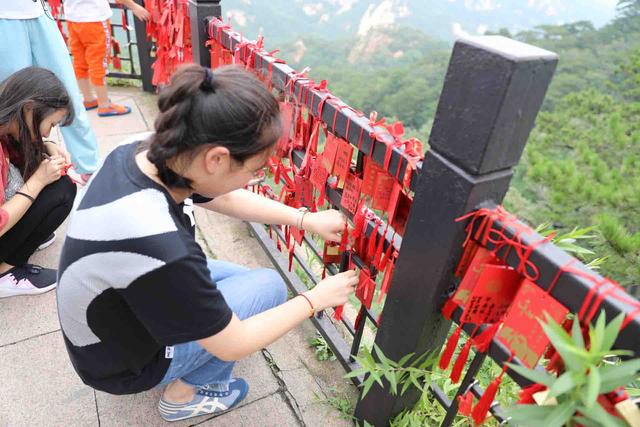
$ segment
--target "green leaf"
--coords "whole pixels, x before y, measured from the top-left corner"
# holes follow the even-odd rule
[[[575,345],[581,348],[585,348],[585,345],[578,317],[574,317],[572,324],[572,331],[571,335],[574,343],[575,343]]]
[[[589,372],[586,391],[583,395],[583,401],[584,405],[588,408],[592,408],[595,403],[599,393],[601,381],[600,378],[600,373],[598,368],[592,365]]]
[[[597,403],[590,408],[583,406],[578,407],[577,410],[583,414],[587,418],[598,423],[602,427],[626,427],[626,423],[611,415],[598,403]]]
[[[516,405],[504,409],[505,416],[511,418],[512,424],[525,427],[546,427],[545,420],[553,411],[553,406],[523,405]]]
[[[364,398],[367,394],[372,386],[374,382],[374,380],[372,376],[368,376],[363,383],[362,398]]]
[[[544,424],[548,427],[561,427],[572,417],[575,412],[576,406],[576,402],[568,401],[557,405],[554,408],[547,416],[544,420]]]
[[[603,309],[598,317],[596,321],[595,327],[589,327],[590,345],[590,353],[593,354],[598,353],[602,351],[602,345],[604,338],[605,329],[606,323],[606,315]]]
[[[576,388],[578,386],[584,383],[584,377],[578,376],[573,371],[569,371],[562,374],[553,384],[549,389],[548,398],[556,397]]]
[[[344,375],[344,378],[348,379],[351,378],[367,374],[368,372],[369,374],[369,370],[364,368],[359,368],[361,369],[355,370]]]
[[[604,331],[604,335],[603,340],[601,346],[601,351],[608,352],[613,346],[619,334],[621,326],[623,322],[625,317],[625,313],[621,313],[613,319],[606,327]]]
[[[626,385],[633,381],[640,370],[640,359],[635,359],[626,361],[614,366],[605,366],[600,369],[601,377],[601,393],[606,393],[611,391],[620,386]]]
[[[521,366],[509,363],[508,365],[510,369],[522,376],[536,383],[542,384],[550,388],[557,379],[545,371],[541,370],[535,370],[531,369]]]
[[[397,364],[399,367],[403,367],[407,362],[415,353],[413,352],[402,357],[397,363]]]
[[[578,416],[574,418],[577,421],[585,427],[603,427],[598,423],[587,418],[583,416]]]
[[[560,355],[568,369],[576,371],[582,371],[590,357],[589,353],[583,349],[575,347],[573,340],[564,329],[549,317],[547,316],[549,323],[546,324],[541,322],[542,328],[554,347]]]
[[[395,372],[389,371],[385,371],[384,373],[384,377],[386,378],[390,385],[390,390],[392,395],[396,395],[397,393],[397,384]]]

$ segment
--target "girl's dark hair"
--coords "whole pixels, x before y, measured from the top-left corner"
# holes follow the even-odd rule
[[[69,95],[62,82],[49,70],[37,67],[27,67],[11,75],[0,84],[0,127],[16,122],[18,130],[18,135],[17,139],[10,138],[10,142],[22,158],[23,162],[22,172],[25,180],[33,174],[41,162],[44,146],[40,130],[40,126],[44,118],[60,109],[65,109],[67,113],[61,125],[65,126],[73,122],[74,112]],[[31,111],[31,124],[27,120],[27,111]]]
[[[176,160],[183,155],[194,156],[205,146],[221,146],[228,149],[233,159],[240,162],[273,146],[279,137],[281,129],[278,101],[261,81],[251,73],[237,66],[227,66],[219,68],[214,71],[195,64],[180,67],[172,78],[171,84],[161,92],[158,103],[160,113],[155,122],[155,134],[150,138],[147,157],[157,168],[162,182],[170,188],[191,188],[191,181],[172,170],[167,162]]]

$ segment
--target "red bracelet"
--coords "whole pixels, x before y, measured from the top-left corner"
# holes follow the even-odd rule
[[[311,318],[313,317],[315,313],[315,309],[311,301],[305,294],[302,293],[298,295],[301,296],[309,303],[311,309],[311,313],[309,317]]]

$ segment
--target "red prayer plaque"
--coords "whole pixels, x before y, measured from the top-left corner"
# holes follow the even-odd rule
[[[525,278],[513,302],[506,315],[505,321],[497,336],[527,367],[534,368],[549,344],[549,340],[537,320],[546,320],[545,312],[558,323],[562,323],[569,311],[566,307],[561,304],[546,292]]]
[[[355,215],[358,205],[360,198],[360,189],[362,184],[362,180],[354,175],[353,174],[349,174],[346,179],[343,191],[341,201],[341,206],[348,210],[350,212]]]
[[[335,161],[333,171],[333,173],[339,177],[338,187],[342,187],[344,184],[348,174],[350,170],[353,147],[346,141],[339,139],[338,143]]]
[[[367,270],[361,270],[359,276],[359,280],[358,284],[356,288],[356,297],[369,309],[370,309],[373,298],[375,291],[376,284],[371,278]]]
[[[329,172],[325,168],[323,164],[323,158],[322,154],[318,156],[313,164],[310,177],[310,180],[314,188],[315,188],[322,193],[324,192],[327,180],[329,176]]]
[[[381,172],[384,172],[384,169],[382,168],[369,158],[365,156],[364,163],[364,175],[363,180],[362,193],[373,197],[375,189],[377,175]]]
[[[324,168],[329,172],[329,174],[333,173],[334,165],[338,147],[338,139],[332,134],[328,134],[325,142],[324,149],[322,155]]]
[[[480,246],[470,239],[466,244],[462,255],[454,274],[455,277],[463,277],[466,273],[468,269],[470,263],[477,251]]]
[[[382,210],[386,212],[388,209],[394,185],[396,182],[395,178],[383,171],[382,173],[378,173],[375,183],[372,205],[372,209]]]
[[[464,306],[468,301],[472,291],[480,276],[486,264],[496,264],[498,261],[494,254],[485,248],[479,247],[471,259],[464,275],[452,299],[456,304]]]
[[[389,216],[389,222],[397,233],[403,235],[408,217],[412,202],[412,200],[404,191],[399,183],[394,182],[387,211]]]
[[[310,180],[306,179],[299,175],[295,175],[294,179],[295,183],[295,191],[296,199],[299,205],[300,206],[311,207],[313,204],[313,188]]]
[[[501,321],[509,308],[518,290],[523,277],[516,271],[508,266],[498,265],[485,264],[465,306],[461,321],[477,324],[486,323],[495,323]]]

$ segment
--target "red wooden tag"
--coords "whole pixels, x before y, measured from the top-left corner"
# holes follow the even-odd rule
[[[334,166],[333,173],[339,177],[338,187],[342,187],[349,173],[351,164],[351,160],[353,151],[353,147],[346,141],[339,139],[338,144]]]
[[[325,241],[323,253],[323,261],[325,264],[334,263],[340,263],[341,259],[340,247],[339,243]]]
[[[478,324],[485,323],[495,323],[501,320],[509,308],[514,298],[522,280],[522,276],[516,271],[508,266],[498,265],[485,264],[478,280],[472,291],[468,301],[464,308],[461,321]]]
[[[456,304],[464,306],[468,301],[472,291],[476,284],[486,264],[495,264],[499,261],[494,254],[488,250],[480,246],[470,261],[467,269],[452,299]]]
[[[323,154],[318,155],[318,156],[313,164],[311,173],[310,180],[314,188],[315,188],[322,193],[324,193],[329,172],[325,168],[323,164]]]
[[[330,174],[333,173],[335,159],[336,157],[338,145],[338,139],[332,134],[327,134],[326,141],[324,146],[324,150],[322,154],[324,167]]]
[[[364,168],[364,175],[363,180],[362,193],[373,197],[376,183],[376,179],[379,173],[385,170],[382,168],[369,158],[365,157]]]
[[[373,299],[376,284],[371,278],[369,272],[364,269],[360,271],[359,280],[358,284],[356,288],[356,296],[369,310]]]
[[[534,368],[550,342],[537,320],[546,320],[545,312],[560,324],[570,311],[546,292],[530,281],[525,279],[522,283],[518,292],[506,315],[504,323],[497,336],[527,367]]]
[[[297,202],[299,206],[311,207],[313,204],[313,188],[310,180],[306,179],[299,175],[295,175],[294,179],[295,181],[295,193]]]
[[[360,198],[360,190],[362,183],[361,179],[352,174],[348,174],[344,187],[341,200],[341,206],[348,210],[350,212],[355,215],[358,205]]]
[[[292,124],[293,120],[293,105],[287,102],[280,102],[280,112],[282,124],[282,134],[279,139],[277,143],[276,148],[277,152],[280,157],[284,157],[288,152],[290,145]]]
[[[387,173],[383,171],[382,173],[378,173],[375,185],[372,204],[372,209],[382,210],[386,212],[388,209],[394,185],[396,182],[395,178],[391,176]]]
[[[392,191],[388,207],[389,221],[396,232],[402,235],[404,231],[408,217],[412,202],[412,200],[404,191],[399,183],[395,182]]]

